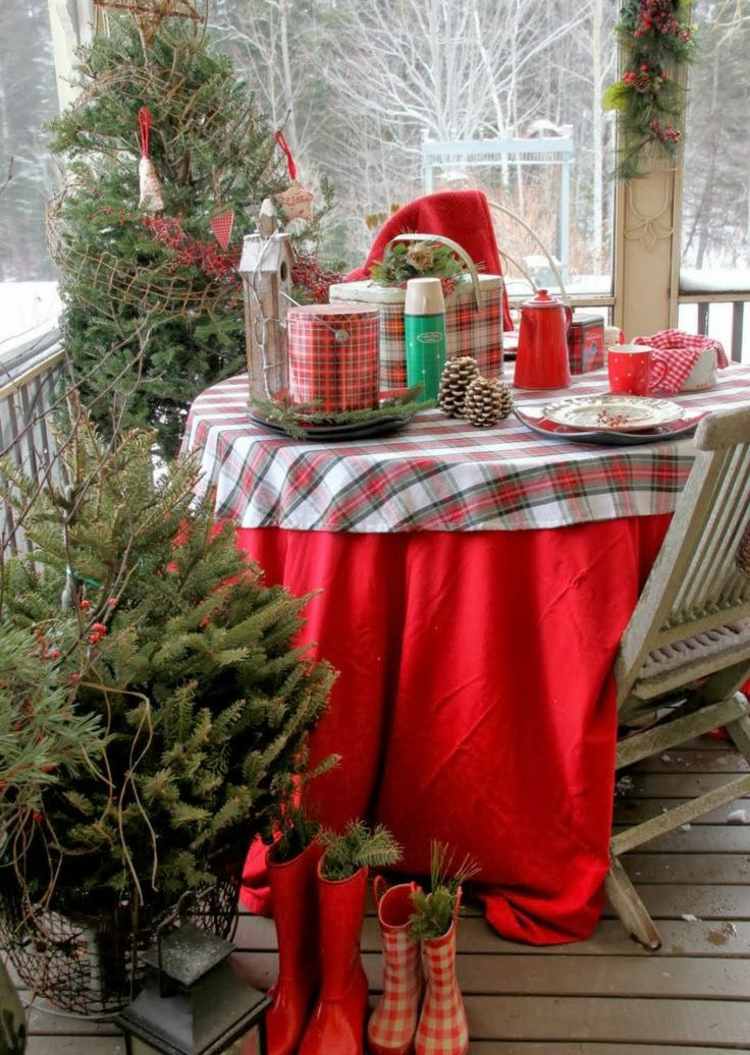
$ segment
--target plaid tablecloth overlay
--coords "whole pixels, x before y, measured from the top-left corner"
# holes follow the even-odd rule
[[[242,375],[213,386],[196,399],[189,414],[183,449],[201,451],[202,489],[216,488],[216,514],[234,516],[242,527],[280,527],[296,530],[364,532],[509,530],[544,528],[630,516],[671,512],[689,473],[695,452],[692,439],[629,447],[597,447],[551,441],[531,432],[513,416],[491,430],[479,430],[432,409],[419,414],[403,433],[389,437],[328,446],[279,437],[248,419],[246,377]],[[721,371],[715,389],[674,397],[691,415],[746,403],[750,414],[750,366],[733,366]],[[547,393],[515,391],[518,406],[538,406],[559,395],[605,392],[608,388],[605,370],[575,377],[572,389]]]

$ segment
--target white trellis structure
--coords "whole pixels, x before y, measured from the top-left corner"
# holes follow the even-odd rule
[[[563,278],[566,278],[569,252],[570,203],[571,168],[574,160],[574,144],[571,136],[550,136],[545,137],[437,142],[425,140],[422,146],[423,178],[425,193],[434,191],[435,173],[437,169],[489,167],[515,165],[560,166],[560,195],[558,212],[557,253]]]

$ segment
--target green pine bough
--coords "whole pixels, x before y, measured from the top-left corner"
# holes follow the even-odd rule
[[[335,672],[325,663],[314,662],[296,642],[306,601],[264,584],[261,571],[237,550],[233,523],[214,524],[210,502],[193,498],[200,471],[192,457],[171,463],[153,478],[153,432],[132,429],[107,445],[84,418],[58,446],[63,452],[65,485],[49,480],[40,496],[9,462],[2,465],[2,497],[29,511],[24,525],[35,559],[5,558],[0,586],[0,812],[5,838],[0,864],[0,887],[32,912],[44,906],[66,915],[105,915],[127,905],[142,928],[171,908],[186,891],[198,891],[228,876],[238,877],[249,841],[257,832],[269,840],[290,808],[307,765],[307,738],[326,706]]]
[[[616,111],[621,143],[615,174],[620,179],[629,180],[646,174],[648,161],[655,152],[674,159],[680,146],[685,105],[685,90],[680,81],[681,68],[691,59],[695,45],[695,27],[690,23],[690,0],[626,0],[622,3],[617,32],[626,58],[622,78],[608,86],[603,96],[603,108]]]
[[[402,858],[402,849],[389,830],[384,825],[378,825],[372,830],[362,820],[356,820],[349,823],[341,835],[326,829],[320,833],[320,839],[325,849],[322,859],[321,873],[324,878],[330,881],[341,881],[349,878],[363,868],[388,867],[397,863]]]
[[[202,389],[245,368],[242,290],[235,270],[243,236],[253,230],[263,200],[289,187],[283,159],[250,85],[237,77],[230,59],[221,54],[202,23],[166,18],[150,45],[145,45],[132,16],[109,14],[109,35],[99,34],[79,54],[79,97],[51,126],[51,150],[65,164],[66,186],[47,211],[51,253],[59,269],[64,310],[62,330],[66,353],[84,402],[98,426],[108,435],[120,427],[155,427],[163,454],[175,453],[189,405]],[[149,152],[162,189],[164,212],[155,216],[139,208],[139,111],[144,106],[151,112]],[[210,228],[214,216],[231,208],[235,215],[231,241],[224,252]],[[295,235],[296,244],[313,243],[332,194],[323,186],[324,205],[313,223]]]
[[[454,866],[453,855],[448,845],[435,841],[431,847],[431,887],[428,893],[418,889],[412,896],[414,911],[410,918],[410,933],[416,942],[440,937],[447,933],[459,909],[459,894],[462,884],[479,873],[479,866],[469,855],[465,856],[458,866]]]

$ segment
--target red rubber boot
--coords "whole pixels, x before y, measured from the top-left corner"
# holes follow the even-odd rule
[[[273,912],[279,951],[279,972],[277,980],[269,993],[274,1001],[266,1016],[269,1055],[295,1055],[304,1031],[319,981],[319,948],[316,888],[317,867],[323,848],[314,842],[289,862],[274,863],[272,847],[268,854],[268,872],[273,904]],[[244,1055],[254,1054],[254,1047],[249,1046]]]
[[[321,963],[321,988],[319,1000],[305,1032],[299,1055],[364,1055],[364,1030],[368,998],[368,982],[361,962],[359,943],[364,912],[368,870],[363,868],[350,878],[339,881],[330,881],[322,878],[320,862],[318,868],[318,889]]]

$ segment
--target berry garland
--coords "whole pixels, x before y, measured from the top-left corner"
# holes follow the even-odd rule
[[[623,77],[605,90],[603,102],[605,110],[617,110],[622,138],[622,146],[616,170],[617,177],[628,180],[645,174],[643,164],[654,146],[672,159],[676,155],[682,134],[681,127],[685,103],[685,92],[679,81],[678,72],[690,58],[694,47],[694,27],[689,20],[689,0],[623,0],[617,31],[625,51],[626,61]]]

